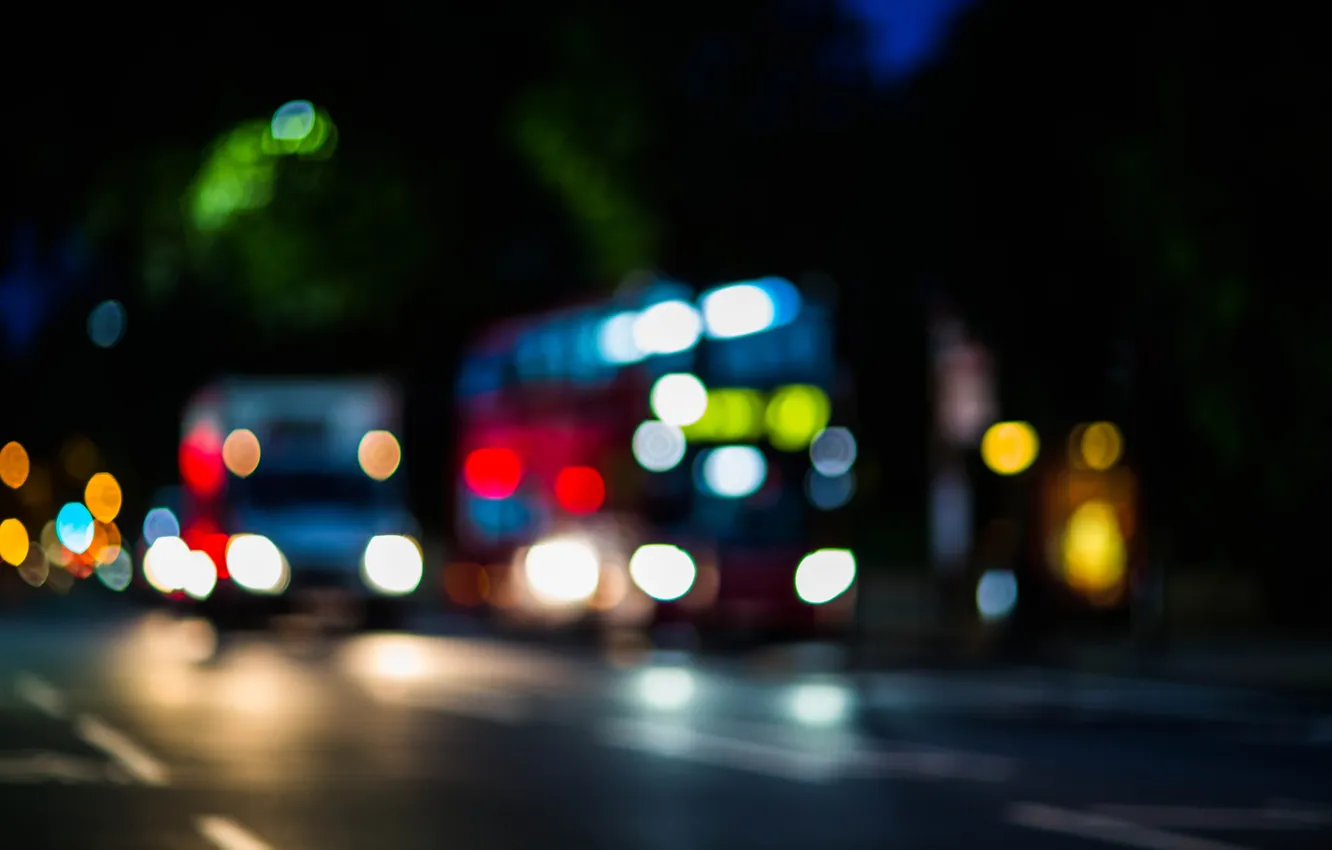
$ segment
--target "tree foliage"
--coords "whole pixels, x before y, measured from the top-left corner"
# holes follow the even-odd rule
[[[88,218],[105,242],[127,234],[135,239],[140,286],[148,302],[163,305],[187,289],[240,321],[283,334],[355,326],[365,328],[389,320],[410,299],[447,236],[435,233],[421,209],[419,192],[392,161],[357,148],[320,158],[271,155],[262,149],[267,122],[250,121],[222,133],[200,158],[183,149],[153,151],[118,169],[93,200]]]
[[[658,261],[659,225],[644,203],[636,175],[641,172],[643,142],[648,131],[641,93],[635,90],[633,78],[603,53],[595,29],[576,21],[565,32],[558,76],[521,94],[513,112],[513,135],[518,148],[542,181],[558,193],[580,230],[593,258],[593,270],[603,281],[615,283],[631,271],[652,266]]]
[[[914,161],[926,164],[916,189],[929,211],[917,221],[918,244],[929,246],[918,262],[944,275],[1003,354],[1011,416],[1128,418],[1159,537],[1173,537],[1179,557],[1252,563],[1294,548],[1284,531],[1298,517],[1311,518],[1332,463],[1328,443],[1332,304],[1320,290],[1329,262],[1312,214],[1328,197],[1328,68],[1314,36],[1317,26],[1186,2],[1130,6],[1087,27],[1083,9],[1065,4],[1000,2],[979,7],[964,21],[945,61],[912,90]],[[1110,374],[1118,358],[1133,366],[1128,393],[1114,393]]]

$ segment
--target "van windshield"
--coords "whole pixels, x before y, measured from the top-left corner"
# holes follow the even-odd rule
[[[353,472],[265,472],[261,470],[248,478],[234,482],[234,494],[238,503],[258,509],[273,509],[311,505],[344,506],[373,506],[383,503],[390,495],[388,484],[371,479],[357,470]]]

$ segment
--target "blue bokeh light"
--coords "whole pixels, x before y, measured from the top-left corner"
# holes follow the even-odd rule
[[[122,548],[115,558],[110,562],[96,566],[95,573],[104,586],[116,592],[121,592],[127,589],[131,582],[133,573],[132,564],[128,551]]]
[[[176,537],[180,535],[180,525],[176,515],[167,507],[155,507],[146,514],[143,523],[143,536],[145,544],[150,546],[163,537]]]
[[[102,348],[112,348],[123,338],[126,327],[126,311],[122,304],[115,300],[107,300],[98,305],[89,315],[88,324],[88,334],[94,344]]]
[[[802,306],[802,296],[794,284],[783,278],[770,276],[751,282],[766,292],[773,303],[775,308],[775,316],[773,322],[773,327],[781,327],[794,321],[800,314]]]
[[[59,512],[56,519],[56,534],[63,547],[76,554],[83,554],[91,546],[95,532],[95,524],[92,515],[83,504],[71,502],[64,505]]]
[[[532,505],[517,496],[503,499],[487,499],[465,494],[467,518],[474,531],[484,540],[500,541],[521,535],[536,524],[537,518]]]
[[[1009,570],[988,570],[979,580],[976,591],[976,601],[979,612],[984,620],[991,621],[1005,618],[1011,614],[1018,601],[1018,584],[1014,573]]]
[[[315,108],[311,102],[303,100],[295,100],[285,104],[276,111],[271,121],[271,134],[275,140],[297,142],[307,138],[314,129],[316,118]]]

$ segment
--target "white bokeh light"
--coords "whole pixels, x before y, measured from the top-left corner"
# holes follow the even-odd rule
[[[858,453],[857,443],[851,432],[846,427],[829,427],[820,432],[811,443],[809,452],[812,465],[822,475],[832,478],[848,472],[855,463]]]
[[[682,427],[696,423],[704,416],[708,403],[708,391],[700,379],[689,373],[673,373],[661,376],[654,384],[649,397],[651,409],[658,419],[667,424]]]
[[[855,580],[857,569],[855,557],[848,549],[821,549],[807,555],[799,564],[794,579],[796,592],[801,600],[812,605],[826,604],[850,589]]]
[[[266,537],[249,534],[232,536],[226,551],[226,560],[229,573],[236,584],[248,590],[258,593],[280,593],[285,589],[290,579],[289,569],[284,557],[276,545]]]
[[[531,591],[539,601],[553,605],[567,605],[586,601],[595,594],[600,580],[600,560],[595,549],[583,540],[561,539],[534,544],[527,552],[524,563],[526,577]]]
[[[381,535],[373,538],[368,544],[362,559],[362,576],[364,581],[375,590],[388,595],[401,595],[413,592],[420,584],[424,574],[422,553],[411,538],[397,535]]]
[[[191,551],[183,539],[175,536],[164,536],[159,538],[149,547],[144,556],[142,566],[144,576],[150,585],[162,593],[172,593],[184,588],[188,579],[190,566],[189,562]]]
[[[206,600],[212,593],[216,586],[217,580],[217,567],[213,560],[206,552],[198,551],[190,551],[187,557],[183,588],[187,595],[196,600]]]
[[[647,544],[638,548],[631,557],[628,566],[631,577],[636,585],[647,595],[658,601],[666,602],[678,599],[687,593],[695,581],[696,567],[692,557],[685,551],[675,546],[666,544]]]
[[[597,332],[597,349],[602,359],[611,364],[624,365],[639,362],[647,355],[636,343],[634,328],[638,317],[637,313],[626,311],[607,318],[600,325]]]
[[[708,336],[717,339],[736,338],[762,332],[774,326],[777,316],[777,308],[771,296],[761,287],[751,284],[738,284],[720,288],[704,296],[701,302],[703,321]]]
[[[753,446],[724,446],[712,450],[703,458],[703,482],[712,493],[723,498],[743,498],[751,495],[761,488],[767,476],[767,462],[761,451]]]
[[[638,315],[633,326],[633,341],[638,350],[650,355],[680,353],[688,350],[697,344],[703,329],[703,320],[697,310],[686,301],[670,300],[653,305]]]
[[[678,466],[685,456],[688,442],[680,428],[655,420],[647,420],[640,424],[633,435],[632,446],[634,457],[641,467],[652,472],[665,472]]]

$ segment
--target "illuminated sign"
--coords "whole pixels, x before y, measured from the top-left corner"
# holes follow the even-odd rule
[[[835,370],[831,318],[827,310],[819,305],[805,304],[796,318],[788,324],[757,333],[731,338],[710,340],[704,352],[703,372],[705,379],[717,384],[771,386],[776,383],[797,382],[826,385],[832,382]]]
[[[781,278],[770,277],[757,280],[736,283],[718,287],[704,294],[699,302],[706,334],[710,339],[734,339],[764,332],[792,323],[801,311],[801,296],[793,284]]]
[[[593,307],[532,318],[507,351],[473,352],[465,359],[457,389],[461,398],[502,390],[510,375],[521,381],[606,381],[624,367],[645,362],[653,372],[691,371],[698,351],[706,361],[706,379],[722,384],[770,387],[778,383],[802,382],[827,386],[835,376],[830,312],[818,304],[804,303],[796,287],[782,278],[769,277],[715,287],[695,302],[691,289],[682,285],[659,282],[637,298],[608,301]]]
[[[707,391],[707,406],[701,418],[681,430],[688,441],[696,443],[738,443],[755,442],[766,437],[774,447],[784,451],[800,451],[808,448],[813,440],[827,427],[831,413],[831,403],[826,393],[817,386],[796,384],[779,387],[769,395],[750,388],[715,388]]]
[[[751,389],[713,389],[708,391],[707,405],[702,418],[682,429],[687,440],[691,442],[756,442],[765,434],[764,415],[766,401],[762,393]]]
[[[1048,565],[1055,575],[1069,587],[1097,604],[1113,605],[1122,599],[1126,587],[1136,529],[1136,481],[1127,469],[1118,468],[1105,472],[1076,470],[1060,474],[1053,479],[1045,493],[1045,539]]]

